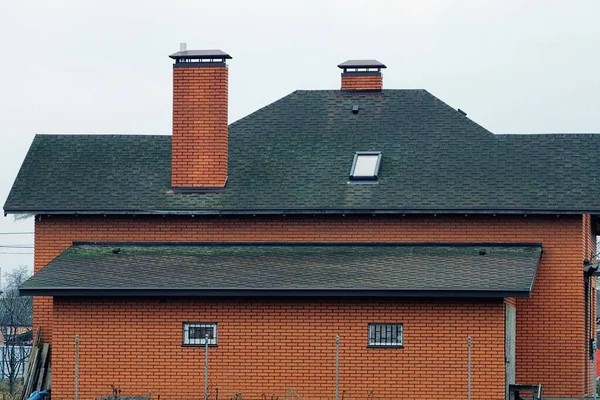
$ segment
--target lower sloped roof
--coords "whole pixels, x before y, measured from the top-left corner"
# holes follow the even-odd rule
[[[84,296],[174,296],[319,297],[506,297],[529,296],[543,251],[540,244],[369,244],[213,243],[76,243],[20,286],[21,295]]]

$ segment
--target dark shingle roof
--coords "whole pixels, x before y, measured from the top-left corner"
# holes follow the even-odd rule
[[[230,125],[230,162],[228,183],[223,193],[200,194],[172,193],[170,185],[170,136],[98,135],[37,135],[4,206],[6,212],[30,212],[34,213],[73,212],[109,213],[113,212],[152,213],[305,212],[309,213],[328,212],[516,212],[600,212],[600,160],[595,155],[600,147],[600,135],[494,135],[423,90],[385,90],[381,92],[325,91],[298,91]],[[383,151],[378,185],[347,184],[355,151]],[[360,106],[357,114],[351,113],[354,105]]]
[[[226,296],[346,296],[493,297],[529,296],[541,256],[541,244],[475,244],[467,245],[445,244],[244,244],[148,244],[90,244],[80,243],[72,246],[22,285],[20,289],[22,295],[87,296],[149,295]]]

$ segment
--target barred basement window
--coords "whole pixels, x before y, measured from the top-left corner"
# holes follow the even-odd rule
[[[399,347],[403,346],[403,324],[381,324],[373,323],[368,325],[368,347]]]
[[[205,346],[208,338],[208,346],[217,346],[217,323],[183,323],[183,345],[194,346]]]

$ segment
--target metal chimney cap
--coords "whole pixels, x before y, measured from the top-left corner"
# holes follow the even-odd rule
[[[388,68],[384,64],[376,60],[372,59],[365,60],[349,60],[342,63],[337,66],[342,69],[357,68],[375,68],[379,69],[384,68]]]
[[[220,50],[185,50],[169,55],[169,57],[175,60],[185,59],[190,60],[211,60],[218,59],[223,60],[232,58],[230,55]]]

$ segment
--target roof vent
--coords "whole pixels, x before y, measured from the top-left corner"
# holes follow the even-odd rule
[[[467,113],[459,108],[458,107],[457,111],[464,116],[467,116]]]
[[[352,112],[353,114],[357,114],[359,111],[359,106],[357,105],[353,105],[352,108]]]

